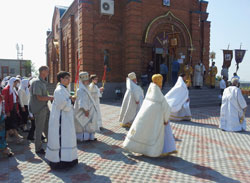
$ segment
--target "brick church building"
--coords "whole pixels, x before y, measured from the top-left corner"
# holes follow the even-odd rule
[[[155,72],[159,72],[159,66],[162,61],[166,62],[170,71],[168,76],[171,80],[171,63],[176,59],[182,63],[189,63],[193,66],[201,60],[208,70],[209,64],[210,34],[210,22],[207,21],[208,15],[207,10],[208,2],[201,0],[100,0],[74,0],[69,7],[55,6],[52,22],[52,30],[47,32],[47,64],[50,68],[49,82],[56,83],[56,73],[61,70],[69,71],[72,75],[72,81],[74,81],[77,68],[77,61],[79,58],[81,71],[87,71],[91,74],[96,73],[101,80],[104,68],[104,57],[108,58],[109,72],[107,72],[107,83],[118,83],[125,82],[125,78],[129,72],[133,71],[137,74],[138,78],[145,73],[149,61],[153,60],[154,64]]]

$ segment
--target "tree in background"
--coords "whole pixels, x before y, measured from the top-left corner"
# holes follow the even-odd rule
[[[31,60],[27,60],[29,61],[26,61],[24,65],[25,69],[25,76],[29,77],[30,76],[38,76],[38,72],[36,68],[35,69],[35,65]]]

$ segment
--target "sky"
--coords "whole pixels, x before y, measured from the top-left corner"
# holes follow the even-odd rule
[[[37,68],[42,65],[46,64],[46,31],[51,28],[52,18],[55,5],[69,6],[74,0],[4,0],[0,0],[0,20],[1,24],[0,35],[0,58],[17,59],[16,44],[18,43],[24,45],[23,55],[24,59],[32,60],[36,67]],[[242,49],[248,50],[243,61],[240,65],[238,73],[242,81],[250,81],[250,0],[209,0],[208,8],[209,16],[208,20],[211,21],[211,30],[210,51],[216,52],[216,57],[215,61],[220,75],[223,59],[222,49],[226,49],[230,43],[230,49],[239,49],[241,42],[242,44]],[[229,76],[232,76],[236,69],[234,57],[229,72]]]

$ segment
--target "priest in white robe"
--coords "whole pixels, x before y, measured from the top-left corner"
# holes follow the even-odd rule
[[[77,139],[80,141],[93,141],[97,140],[95,137],[95,132],[99,131],[97,120],[98,122],[98,117],[97,108],[95,102],[90,93],[89,88],[89,74],[86,72],[81,72],[79,75],[79,89],[77,90],[77,94],[76,101],[74,106],[75,120],[76,131]]]
[[[189,97],[189,92],[187,86],[185,82],[186,78],[185,74],[181,74],[178,79],[175,85],[165,96],[166,99],[171,108],[170,120],[173,121],[190,121],[192,116],[191,117],[191,113],[189,105],[190,102]]]
[[[97,75],[94,74],[90,76],[91,81],[91,85],[90,83],[89,88],[91,95],[95,102],[97,108],[98,120],[98,122],[97,120],[99,130],[101,130],[103,126],[102,123],[102,119],[100,107],[100,99],[102,96],[102,92],[103,94],[104,88],[102,87],[98,88],[97,83],[98,83],[98,79]]]
[[[70,74],[64,71],[58,72],[57,78],[60,83],[57,87],[54,93],[54,100],[52,104],[52,109],[50,113],[48,133],[48,140],[45,158],[49,160],[51,168],[54,169],[68,168],[73,166],[77,164],[78,162],[77,150],[74,120],[73,106],[70,94],[67,89],[67,85],[69,85],[70,81]]]
[[[132,73],[129,73],[127,78],[126,81],[126,85],[127,89],[123,100],[120,113],[119,122],[120,122],[122,127],[130,127],[134,120],[142,104],[144,97],[144,93],[141,87],[137,85],[137,82],[136,75],[133,71]]]
[[[247,107],[246,101],[245,100],[242,94],[240,89],[238,88],[239,84],[239,80],[234,78],[231,82],[232,82],[232,86],[229,87],[224,90],[222,98],[222,102],[220,114],[220,123],[219,128],[226,131],[245,131],[246,129],[246,122],[245,115]]]
[[[133,152],[145,155],[151,157],[157,157],[171,154],[177,152],[174,137],[172,133],[171,127],[169,123],[170,110],[171,110],[161,91],[163,77],[159,74],[155,74],[152,78],[152,82],[149,87],[146,96],[140,109],[123,143],[123,147],[127,150]]]
[[[205,66],[202,64],[201,60],[200,63],[196,65],[195,64],[194,75],[194,81],[193,85],[197,88],[201,88],[203,85],[203,80],[204,80],[203,78],[205,74],[206,68],[205,70]]]

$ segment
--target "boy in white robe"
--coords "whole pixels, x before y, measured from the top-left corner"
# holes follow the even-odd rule
[[[166,99],[171,108],[170,120],[173,121],[190,121],[192,116],[191,117],[191,113],[189,105],[190,102],[189,97],[189,92],[186,83],[184,82],[186,78],[185,74],[181,74],[178,79],[175,85],[165,96]]]
[[[133,72],[128,74],[128,78],[126,80],[126,85],[127,89],[123,100],[120,113],[119,122],[120,122],[122,127],[130,127],[134,120],[142,104],[144,98],[144,94],[142,88],[139,86],[137,84],[136,74]]]
[[[171,127],[168,121],[170,114],[170,108],[161,91],[163,77],[159,74],[155,74],[152,78],[153,83],[151,83],[148,89],[146,96],[140,109],[123,143],[123,147],[127,150],[133,152],[142,154],[151,157],[157,157],[171,154],[177,152],[176,149],[174,137],[172,133]]]
[[[89,88],[89,74],[86,72],[81,72],[79,75],[79,88],[77,91],[77,96],[76,101],[74,106],[75,120],[76,131],[77,139],[80,141],[93,141],[97,140],[95,137],[95,132],[99,131],[97,122],[98,120],[97,108],[95,102],[90,93]]]
[[[100,106],[100,99],[102,96],[102,92],[103,94],[104,89],[103,87],[99,88],[98,89],[97,82],[98,84],[98,79],[97,75],[94,74],[90,76],[91,81],[91,85],[90,83],[89,88],[91,95],[95,102],[97,108],[98,118],[98,128],[101,130],[103,126],[102,124],[102,120]]]
[[[246,129],[246,122],[245,115],[247,107],[246,101],[245,100],[242,94],[240,89],[238,88],[239,82],[239,80],[234,78],[231,82],[232,82],[232,86],[229,87],[224,90],[222,98],[222,102],[220,114],[220,123],[219,128],[226,131],[245,131]]]
[[[74,114],[72,102],[72,97],[67,89],[67,85],[69,85],[70,81],[70,75],[68,72],[62,71],[57,74],[57,78],[60,83],[56,88],[54,94],[54,100],[52,104],[52,108],[50,113],[48,133],[48,140],[45,158],[49,160],[50,167],[53,169],[69,168],[77,164],[78,162],[77,150],[74,120]]]

